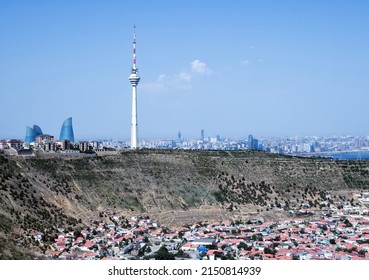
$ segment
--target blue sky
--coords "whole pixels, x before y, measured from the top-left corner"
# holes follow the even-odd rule
[[[369,1],[247,1],[91,1],[19,1],[2,0],[0,4],[0,108],[2,119],[0,123],[0,138],[24,138],[25,127],[37,124],[47,133],[58,137],[62,121],[72,116],[76,139],[108,138],[130,139],[131,105],[131,86],[128,79],[132,62],[132,40],[133,24],[136,24],[137,42],[137,64],[141,78],[138,88],[138,121],[140,138],[176,138],[179,129],[185,138],[200,138],[200,129],[205,129],[205,135],[244,138],[251,134],[258,136],[303,136],[343,134],[368,135],[369,105]]]

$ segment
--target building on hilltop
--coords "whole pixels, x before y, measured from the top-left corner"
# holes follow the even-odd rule
[[[74,141],[74,136],[72,122],[72,117],[68,118],[63,122],[60,134],[59,140],[65,140],[69,141],[73,143]]]
[[[56,142],[45,142],[44,144],[43,142],[43,147],[44,151],[48,152],[52,151],[56,152],[58,150],[58,146]]]
[[[58,145],[62,151],[69,150],[70,150],[72,146],[70,141],[68,140],[61,140],[57,141],[57,143]]]
[[[40,134],[42,135],[38,135],[35,140],[37,144],[38,143],[45,143],[54,142],[54,136],[46,134]]]
[[[7,141],[3,140],[1,140],[0,143],[0,150],[7,149],[9,149],[9,144],[8,146]]]
[[[25,142],[27,143],[31,143],[35,142],[39,143],[47,141],[54,141],[54,136],[48,135],[49,134],[44,134],[41,129],[38,125],[34,125],[32,128],[28,126],[26,127],[26,131]],[[74,142],[74,135],[72,121],[72,117],[70,117],[63,122],[61,129],[60,136],[60,140],[66,140],[72,142]]]
[[[85,152],[90,150],[90,148],[93,148],[89,145],[91,144],[87,141],[80,141],[79,144],[79,149],[81,152]]]
[[[23,141],[16,139],[12,139],[7,141],[8,146],[10,146],[10,148],[17,150],[17,151],[21,149],[23,144]]]
[[[33,128],[32,128],[28,126],[26,127],[26,131],[25,142],[29,143],[34,142],[35,142],[37,136],[42,135],[43,133],[41,129],[38,125],[34,125]]]
[[[72,117],[65,119],[62,125],[60,133],[60,138],[57,142],[53,135],[44,134],[41,128],[37,125],[33,125],[33,127],[26,126],[26,132],[25,141],[15,139],[0,141],[0,149],[3,150],[7,149],[9,154],[27,156],[33,153],[46,151],[47,152],[79,152],[78,147],[74,142],[74,135],[72,121]],[[98,144],[94,145],[98,148]],[[20,152],[17,154],[18,150]]]

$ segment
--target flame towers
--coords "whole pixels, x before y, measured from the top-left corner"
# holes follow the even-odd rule
[[[133,63],[130,76],[129,75],[129,80],[132,86],[132,113],[131,134],[131,149],[136,149],[138,146],[138,133],[137,112],[137,86],[140,80],[140,78],[138,74],[138,69],[136,66],[136,38],[135,27],[134,25],[133,42]]]
[[[71,142],[74,142],[74,137],[72,121],[72,117],[68,118],[63,122],[61,130],[59,139],[62,140],[67,140]]]

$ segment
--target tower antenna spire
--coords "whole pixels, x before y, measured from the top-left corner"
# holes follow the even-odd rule
[[[133,30],[133,60],[132,73],[135,72],[133,73],[137,72],[138,68],[136,66],[136,28],[134,23]]]

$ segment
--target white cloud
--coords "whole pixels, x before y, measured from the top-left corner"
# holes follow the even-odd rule
[[[188,82],[191,81],[191,74],[186,72],[187,71],[184,71],[180,72],[177,76],[177,77],[180,81],[184,81]]]
[[[190,63],[191,65],[191,71],[195,73],[202,74],[210,74],[211,72],[212,71],[208,68],[207,68],[206,64],[202,62],[199,60],[195,60]]]
[[[199,60],[195,60],[190,63],[191,67],[190,69],[185,69],[174,75],[167,75],[163,73],[159,75],[155,81],[141,84],[141,89],[145,92],[165,92],[175,90],[186,90],[191,88],[191,84],[192,78],[197,75],[201,75],[210,74],[213,72],[206,66],[207,65]]]

